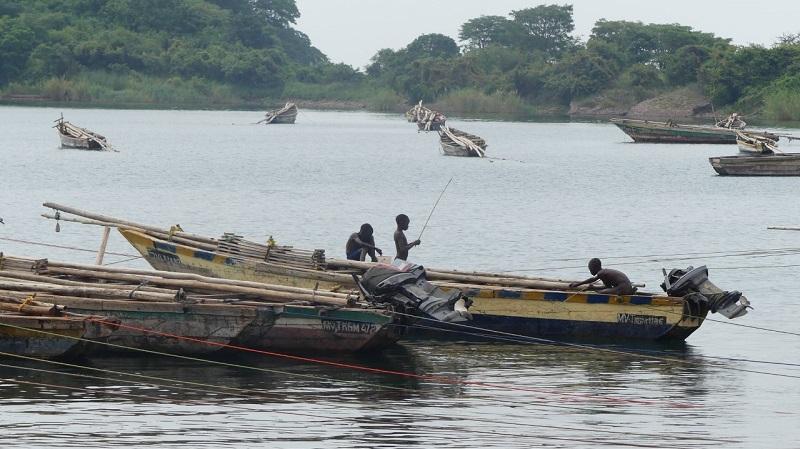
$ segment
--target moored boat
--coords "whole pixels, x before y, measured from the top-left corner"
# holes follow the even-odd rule
[[[800,176],[800,153],[780,153],[771,155],[761,155],[710,157],[709,161],[713,168],[719,175],[726,176]]]
[[[445,125],[447,119],[445,115],[437,111],[435,111],[422,105],[422,101],[421,101],[404,114],[409,122],[416,123],[420,131],[437,131]]]
[[[298,108],[295,103],[287,102],[283,107],[266,113],[265,118],[257,123],[272,124],[294,124],[298,113]]]
[[[64,120],[63,115],[56,121],[55,129],[57,129],[62,148],[70,148],[88,150],[108,151],[113,149],[108,143],[106,137],[99,134],[74,125]]]
[[[766,137],[760,136],[746,132],[737,131],[737,144],[740,152],[745,154],[754,155],[771,155],[777,153],[779,153],[777,141]]]
[[[504,332],[531,337],[644,339],[651,340],[683,340],[699,327],[710,310],[719,310],[731,319],[743,315],[749,303],[738,291],[727,294],[707,282],[707,270],[685,270],[689,280],[703,279],[704,288],[691,290],[670,288],[676,281],[665,282],[666,293],[638,293],[631,295],[609,295],[572,288],[567,280],[435,269],[428,268],[424,272],[432,285],[446,292],[459,292],[473,301],[469,311],[473,321],[453,326],[423,318],[428,327],[444,327],[470,333]],[[171,241],[158,237],[158,232],[143,229],[145,224],[132,229],[134,224],[47,203],[47,207],[71,213],[77,212],[87,218],[118,227],[121,233],[154,268],[164,270],[301,287],[330,292],[350,289],[357,285],[356,280],[377,264],[347,260],[325,259],[324,265],[309,261],[301,264],[270,261],[264,253],[237,254],[231,249],[214,249],[215,240],[178,232]],[[202,248],[197,244],[200,240],[208,244]],[[405,272],[398,277],[411,275]]]
[[[93,317],[90,321],[103,324],[118,322],[118,329],[108,336],[107,342],[114,346],[96,346],[95,352],[150,350],[175,354],[207,354],[235,346],[263,350],[301,352],[351,352],[369,349],[380,349],[396,343],[403,335],[405,317],[394,317],[384,309],[353,301],[345,294],[230,281],[193,275],[72,264],[4,256],[0,261],[0,296],[19,301],[31,295],[70,314]]]
[[[617,126],[637,143],[696,143],[719,144],[736,144],[737,129],[718,126],[710,126],[679,124],[670,121],[664,122],[641,120],[612,118],[610,122]],[[779,136],[766,132],[747,132],[752,135],[777,140]]]
[[[472,157],[485,157],[485,153],[487,146],[486,141],[480,137],[454,128],[444,126],[439,129],[441,149],[443,154],[449,156]]]
[[[115,322],[97,322],[88,317],[37,315],[26,315],[6,311],[0,314],[0,352],[16,355],[47,358],[80,356],[92,349],[90,341],[105,341],[112,333],[115,327]]]

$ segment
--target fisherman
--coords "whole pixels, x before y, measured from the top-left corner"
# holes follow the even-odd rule
[[[407,260],[409,250],[414,247],[420,245],[421,241],[418,239],[408,244],[404,231],[408,230],[410,220],[408,216],[404,214],[400,214],[396,216],[397,229],[394,233],[394,239],[396,247],[396,259]]]
[[[364,261],[368,253],[370,255],[372,262],[377,262],[376,252],[381,256],[383,251],[375,246],[372,225],[365,223],[360,226],[360,231],[355,233],[351,234],[346,244],[346,255],[348,260],[357,260]]]
[[[600,279],[603,283],[605,288],[598,291],[598,293],[618,295],[629,295],[634,294],[636,290],[632,285],[628,277],[620,271],[612,269],[603,269],[599,258],[592,258],[588,264],[589,271],[594,276],[582,282],[574,282],[570,284],[572,288],[587,284],[591,284]]]

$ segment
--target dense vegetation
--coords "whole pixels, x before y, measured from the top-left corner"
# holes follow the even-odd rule
[[[441,34],[424,34],[399,50],[381,49],[363,72],[344,64],[333,64],[293,27],[300,14],[293,0],[6,0],[0,4],[0,90],[6,93],[32,93],[59,100],[104,102],[109,104],[136,103],[217,106],[262,102],[266,99],[356,100],[382,110],[417,101],[436,102],[449,111],[526,113],[563,112],[571,102],[602,97],[629,104],[686,86],[702,90],[718,108],[738,108],[745,111],[763,111],[769,118],[800,121],[800,36],[787,34],[771,47],[732,45],[729,40],[682,25],[599,20],[585,42],[575,39],[572,5],[544,5],[510,12],[509,16],[482,16],[463,23],[457,41]]]

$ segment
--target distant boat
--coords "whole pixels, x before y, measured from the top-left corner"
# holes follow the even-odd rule
[[[756,155],[771,155],[777,153],[779,153],[777,141],[766,137],[756,135],[747,132],[737,131],[737,144],[741,153]]]
[[[444,126],[439,130],[441,147],[443,154],[449,156],[472,157],[485,157],[485,152],[488,145],[485,140],[478,136],[467,133],[456,129]]]
[[[800,153],[782,153],[771,155],[759,155],[715,157],[709,158],[709,162],[717,173],[724,176],[800,176]]]
[[[55,127],[58,132],[62,148],[71,148],[87,150],[110,151],[115,151],[108,143],[106,137],[99,134],[74,125],[64,120],[63,115],[56,121]]]
[[[288,102],[281,108],[276,110],[270,111],[265,114],[265,118],[257,123],[272,124],[294,124],[298,113],[298,108],[295,103]]]
[[[719,122],[714,126],[678,124],[670,120],[665,122],[614,118],[610,120],[637,143],[698,143],[721,144],[736,144],[737,134],[746,124],[735,114],[727,119]],[[774,134],[765,132],[747,132],[751,135],[777,140],[778,136]]]

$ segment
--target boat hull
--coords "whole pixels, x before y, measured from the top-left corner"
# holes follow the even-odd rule
[[[103,341],[111,334],[113,325],[107,325],[79,318],[0,315],[0,351],[17,355],[47,358],[78,356],[90,350],[93,345],[83,339]]]
[[[478,154],[466,148],[457,145],[453,145],[447,144],[443,142],[441,146],[442,153],[447,156],[468,157],[479,157]]]
[[[525,335],[529,337],[592,337],[657,340],[662,339],[683,340],[702,324],[702,318],[694,318],[684,313],[685,301],[680,298],[641,295],[623,296],[510,288],[462,286],[458,288],[475,302],[469,309],[475,320],[468,325],[484,328],[491,331]],[[281,267],[266,263],[233,259],[216,254],[160,241],[135,231],[121,230],[121,232],[155,269],[194,273],[209,276],[312,288],[341,290],[353,288],[353,281],[349,274]],[[449,329],[467,333],[450,332],[426,333],[419,328],[409,330],[408,337],[419,336],[441,338],[447,334],[460,338],[477,330],[450,326]],[[451,285],[439,285],[445,289],[456,288]],[[429,327],[432,322],[419,323]]]
[[[737,139],[737,130],[717,127],[673,124],[665,122],[653,122],[641,120],[614,119],[610,121],[638,143],[674,143],[719,144],[735,144]],[[753,135],[777,139],[774,134],[758,132],[752,132]]]
[[[59,132],[59,136],[62,148],[69,148],[76,149],[91,150],[102,151],[103,149],[97,142],[91,139],[85,138],[76,138],[69,136],[67,136]]]
[[[717,173],[722,176],[800,176],[800,153],[794,154],[767,155],[753,156],[737,156],[715,157],[709,158],[709,162]]]

